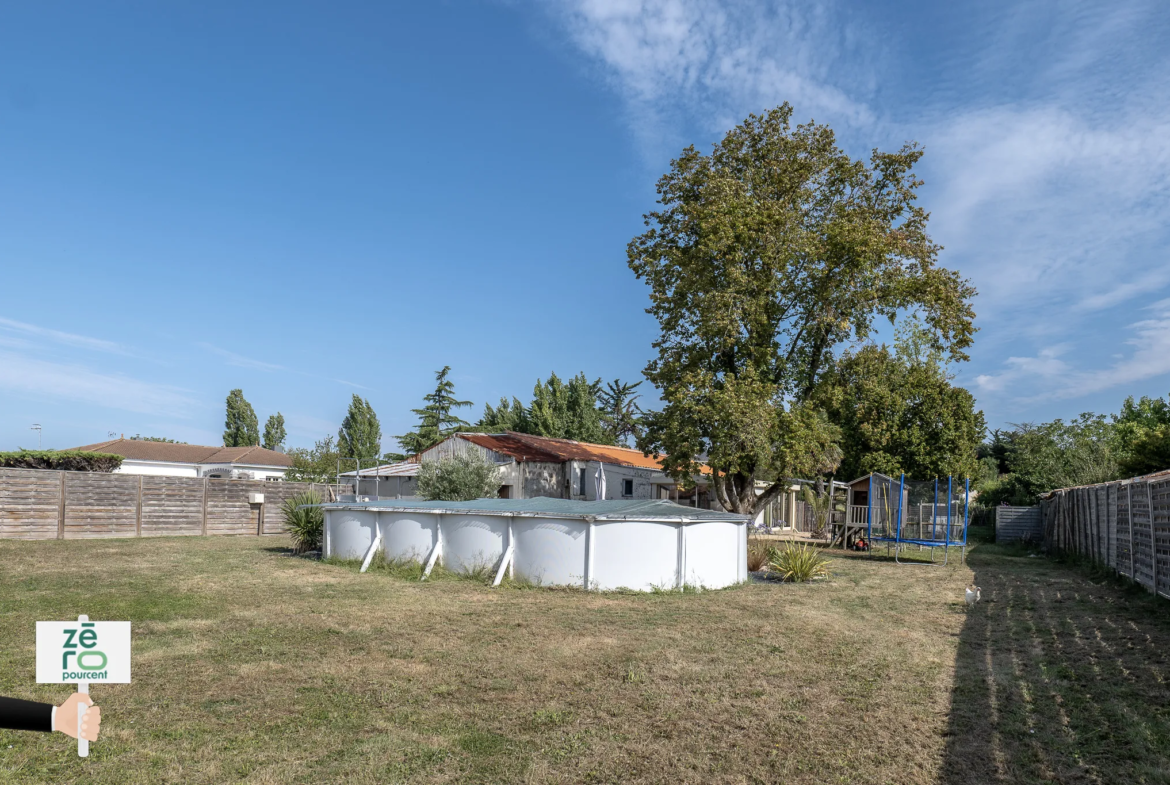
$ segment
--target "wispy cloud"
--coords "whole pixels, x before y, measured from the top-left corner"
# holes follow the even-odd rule
[[[61,363],[0,351],[0,388],[27,395],[80,402],[125,411],[164,415],[174,418],[187,418],[198,403],[180,388],[156,384],[122,375],[97,372],[80,365]]]
[[[367,386],[341,379],[330,378],[329,380],[342,385],[369,391],[373,389]]]
[[[1019,397],[1025,402],[1072,399],[1109,389],[1119,388],[1170,373],[1170,300],[1163,300],[1149,307],[1151,317],[1129,324],[1130,335],[1123,345],[1133,348],[1128,352],[1114,355],[1114,362],[1102,368],[1088,369],[1062,359],[1074,348],[1067,344],[1049,347],[1030,357],[1013,356],[1008,358],[999,373],[976,376],[976,389],[996,393],[1011,390],[1024,391]]]
[[[225,359],[228,365],[270,372],[274,371],[285,370],[283,366],[247,357],[213,345],[205,342],[195,344],[201,348]]]
[[[342,385],[364,390],[371,390],[369,387],[346,380],[323,376],[252,358],[227,350],[205,342],[195,344],[205,350],[225,359],[226,363],[231,366],[251,369],[269,372],[284,371],[311,378],[327,380]]]
[[[69,346],[95,351],[124,355],[130,355],[129,351],[121,344],[111,341],[66,332],[5,318],[0,317],[0,330],[26,335]]]
[[[774,2],[758,4],[709,2],[702,0],[570,0],[550,7],[574,43],[599,67],[604,77],[625,100],[636,135],[651,149],[675,141],[679,123],[696,123],[706,131],[720,132],[741,121],[745,108],[756,112],[787,100],[800,107],[801,116],[831,117],[846,123],[868,123],[872,112],[829,79],[831,73],[840,78],[846,70],[864,83],[864,53],[855,52],[849,62],[840,57],[858,31],[831,3]]]

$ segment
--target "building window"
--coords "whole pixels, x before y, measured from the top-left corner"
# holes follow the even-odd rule
[[[631,479],[623,479],[622,484],[622,493],[623,497],[632,497],[634,493],[634,481]]]
[[[583,496],[587,494],[587,468],[581,468],[579,471],[579,494]]]

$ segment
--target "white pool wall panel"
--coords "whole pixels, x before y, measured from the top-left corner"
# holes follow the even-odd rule
[[[495,569],[503,555],[508,543],[509,517],[468,514],[464,515],[443,515],[441,524],[443,541],[442,562],[444,567],[455,572],[463,572],[483,567]]]
[[[747,536],[742,531],[743,524],[732,522],[706,522],[692,524],[684,527],[685,542],[684,559],[684,584],[691,586],[709,588],[722,588],[741,582],[741,569],[746,576],[746,549],[741,549],[739,541]]]
[[[363,558],[375,538],[375,528],[377,524],[378,513],[368,511],[338,510],[327,513],[325,525],[329,528],[327,539],[328,551],[323,555],[346,559]]]
[[[382,549],[386,559],[390,561],[411,560],[425,562],[437,542],[440,529],[439,521],[442,516],[437,514],[417,513],[383,512],[378,514],[383,537]]]
[[[673,588],[677,585],[679,525],[665,522],[635,521],[595,523],[595,543],[593,547],[593,569],[590,589],[609,590],[624,588],[642,591]]]
[[[514,559],[514,574],[516,578],[547,586],[557,585],[583,587],[584,583],[588,532],[588,524],[582,521],[544,518],[515,518],[512,527],[516,543]]]

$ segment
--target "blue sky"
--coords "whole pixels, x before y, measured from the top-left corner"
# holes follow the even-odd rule
[[[751,3],[686,0],[574,0],[570,2],[200,3],[15,4],[0,31],[0,448],[36,445],[31,423],[43,424],[45,446],[58,448],[104,440],[110,432],[219,443],[227,390],[241,386],[262,419],[279,409],[287,419],[291,447],[336,431],[352,393],[370,398],[388,435],[405,432],[438,367],[451,365],[459,393],[477,404],[528,392],[548,372],[637,379],[656,331],[623,251],[654,201],[654,181],[686,143],[706,148],[747,114],[790,100],[799,118],[830,123],[854,156],[914,139],[925,145],[923,198],[945,263],[976,283],[979,333],[970,363],[954,369],[995,425],[1117,409],[1123,396],[1170,392],[1170,6],[1163,2],[891,2]]]

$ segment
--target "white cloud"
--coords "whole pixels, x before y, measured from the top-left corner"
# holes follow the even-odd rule
[[[58,343],[83,349],[125,355],[131,354],[126,348],[115,342],[61,331],[0,317],[0,329],[45,339]]]
[[[829,3],[776,2],[759,4],[707,2],[703,0],[570,0],[555,6],[557,16],[575,45],[601,67],[604,76],[625,100],[636,132],[645,145],[658,149],[666,141],[673,143],[679,121],[694,121],[707,131],[722,132],[744,119],[745,110],[758,112],[788,101],[798,108],[798,117],[807,118],[810,114],[852,124],[870,121],[870,109],[830,82],[829,75],[862,74],[865,69],[858,51],[848,64],[839,57],[853,28]]]
[[[202,342],[196,344],[202,348],[225,359],[228,365],[271,372],[285,369],[282,366],[251,358],[220,348],[208,343]]]
[[[980,290],[983,314],[1009,320],[1013,311],[1043,299],[1046,308],[1067,307],[1069,317],[1082,317],[1158,290],[1170,283],[1170,265],[1158,248],[1165,240],[1170,208],[1170,111],[1110,117],[1083,117],[1063,108],[1051,107],[1005,107],[961,113],[928,131],[926,138],[929,178],[939,184],[933,200],[932,233],[948,249],[944,258],[959,259]],[[1039,313],[1024,311],[1023,322],[1037,319]],[[1045,332],[1053,326],[1042,322],[1034,326]],[[1150,264],[1151,253],[1160,258],[1160,264]]]
[[[27,395],[68,400],[139,413],[162,414],[177,418],[188,418],[190,410],[199,405],[180,388],[146,382],[123,375],[100,373],[81,366],[31,358],[16,354],[0,352],[0,388]]]
[[[1112,354],[1114,362],[1102,368],[1088,369],[1059,359],[1073,349],[1069,344],[1050,347],[1031,357],[1008,357],[1000,373],[979,375],[975,380],[978,390],[997,393],[1012,389],[1027,389],[1023,402],[1071,399],[1114,388],[1122,387],[1170,373],[1170,300],[1163,300],[1145,309],[1151,312],[1151,317],[1129,324],[1130,336],[1124,343],[1133,348],[1129,354]]]

